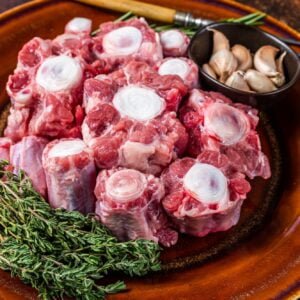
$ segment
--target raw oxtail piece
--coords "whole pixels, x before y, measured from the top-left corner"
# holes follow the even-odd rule
[[[156,66],[157,70],[160,75],[177,75],[182,79],[186,86],[190,89],[197,87],[198,87],[198,66],[191,60],[184,57],[179,57],[177,58],[167,58],[159,62]]]
[[[59,139],[48,144],[43,153],[43,166],[45,171],[48,190],[48,199],[51,206],[55,208],[63,208],[71,211],[75,210],[85,214],[93,212],[95,205],[95,197],[93,193],[95,187],[96,177],[96,170],[93,158],[88,148],[82,140],[78,139]]]
[[[83,79],[85,65],[82,60],[65,55],[58,56],[50,56],[40,61],[38,66],[26,71],[30,79],[29,83],[30,87],[34,92],[29,101],[24,102],[16,101],[13,95],[11,95],[13,107],[11,109],[11,114],[8,119],[8,124],[4,134],[16,142],[26,135],[34,135],[46,137],[51,139],[59,137],[81,137],[80,127],[83,119],[78,118],[78,112],[81,108],[83,84],[84,78]],[[15,76],[20,71],[16,71],[11,77],[8,83],[10,86],[15,79],[14,85],[21,84],[21,78]]]
[[[82,126],[83,139],[93,150],[96,163],[99,168],[109,168],[119,166],[136,169],[146,173],[157,174],[175,158],[182,155],[187,145],[187,135],[185,129],[176,117],[176,113],[168,110],[174,110],[187,90],[181,79],[177,76],[171,75],[161,76],[145,63],[133,61],[122,69],[109,75],[101,75],[86,81],[84,90],[85,100],[85,107],[87,114]]]
[[[94,63],[96,58],[94,55],[92,50],[94,43],[93,39],[90,34],[92,26],[92,20],[85,18],[78,17],[71,20],[66,24],[65,29],[65,33],[57,36],[52,42],[52,48],[53,54],[58,55],[62,54],[67,55],[71,57],[79,57],[89,64]],[[105,64],[100,64],[104,71]]]
[[[135,59],[144,61],[152,65],[163,58],[159,35],[152,29],[151,29],[144,18],[134,18],[127,21],[102,23],[100,26],[100,30],[98,34],[94,39],[94,52],[97,58],[105,61],[110,68],[112,70],[128,61],[128,59]]]
[[[206,92],[205,91],[193,89],[187,102],[181,109],[180,114],[180,119],[185,126],[189,134],[189,142],[188,153],[193,156],[197,156],[201,151],[208,150],[217,151],[228,156],[232,170],[246,174],[251,179],[258,176],[268,179],[271,175],[270,166],[267,156],[262,152],[260,139],[256,129],[259,119],[257,110],[245,105],[239,103],[235,103],[221,94],[213,92]]]
[[[83,97],[83,84],[86,79],[108,71],[105,62],[96,59],[92,50],[94,41],[90,35],[91,27],[91,20],[84,18],[74,18],[66,25],[65,33],[52,40],[44,40],[40,38],[34,38],[24,45],[19,53],[17,67],[9,78],[6,88],[12,104],[5,135],[16,142],[28,135],[36,135],[50,139],[66,137],[70,138],[81,137],[81,126],[83,119],[82,101]]]
[[[179,30],[175,29],[170,29],[172,30],[167,30],[160,33],[160,39],[163,51],[164,58],[165,57],[179,57],[186,56],[187,52],[187,50],[190,40],[188,36],[186,34]]]
[[[12,144],[12,140],[8,138],[4,137],[1,137],[0,140],[0,160],[5,160],[9,161],[10,159],[10,148]]]
[[[96,209],[96,213],[99,217],[102,223],[110,229],[121,241],[132,240],[141,238],[154,241],[168,247],[175,244],[178,238],[177,231],[170,229],[167,218],[161,206],[161,201],[164,195],[164,187],[160,179],[150,175],[146,175],[136,170],[123,168],[116,168],[118,169],[104,170],[99,173],[95,190],[95,194],[97,198]]]
[[[19,142],[11,146],[10,151],[10,162],[13,166],[16,173],[20,170],[24,170],[31,180],[34,188],[44,197],[48,196],[47,195],[47,188],[45,175],[44,170],[42,164],[42,153],[48,142],[49,141],[41,137],[31,136],[26,136]]]
[[[240,210],[246,195],[251,189],[250,184],[246,181],[241,173],[226,175],[229,167],[229,162],[226,156],[217,152],[209,151],[204,151],[197,159],[185,158],[177,160],[168,167],[164,172],[162,177],[166,190],[166,196],[162,202],[164,209],[171,218],[176,227],[181,232],[200,237],[204,236],[212,232],[225,231],[237,224],[240,216]]]

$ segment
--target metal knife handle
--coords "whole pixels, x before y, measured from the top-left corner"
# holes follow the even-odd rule
[[[193,27],[200,27],[208,25],[214,22],[211,20],[199,18],[195,18],[191,13],[188,13],[177,11],[174,18],[174,23],[186,27],[192,26]]]

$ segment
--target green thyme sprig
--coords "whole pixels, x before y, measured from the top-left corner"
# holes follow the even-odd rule
[[[120,272],[133,276],[142,276],[151,271],[156,271],[160,269],[159,257],[160,249],[156,243],[144,240],[120,242],[102,225],[93,216],[87,217],[77,212],[69,212],[61,209],[53,210],[33,188],[31,182],[23,172],[16,175],[5,169],[8,163],[1,160],[0,165],[0,268],[11,271],[12,275],[20,277],[25,283],[30,284],[37,289],[42,299],[55,299],[60,298],[64,295],[78,299],[103,299],[106,293],[115,293],[125,289],[125,284],[120,281],[104,286],[96,282],[112,272]]]
[[[265,18],[266,14],[261,12],[255,12],[239,18],[231,18],[219,20],[220,22],[237,23],[245,24],[251,26],[259,26],[264,24],[262,20]],[[158,25],[153,23],[149,25],[152,28],[157,32],[160,32],[172,29],[176,29],[180,30],[190,37],[191,37],[196,33],[199,28],[196,26],[185,27],[174,24],[160,25]],[[135,17],[137,17],[130,11],[129,11],[114,21],[114,22],[127,21]],[[91,33],[92,36],[94,36],[101,31],[99,29]]]

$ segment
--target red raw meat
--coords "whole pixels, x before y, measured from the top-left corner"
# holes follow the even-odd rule
[[[43,101],[38,101],[36,105],[32,111],[31,118],[29,124],[28,131],[30,135],[34,135],[47,137],[51,138],[74,137],[81,137],[81,123],[77,125],[76,114],[76,108],[80,108],[80,105],[74,108],[65,101],[65,104],[61,103],[61,99],[57,98],[55,94],[49,94],[44,97]]]
[[[10,153],[10,161],[14,168],[15,172],[18,172],[20,170],[24,170],[31,180],[32,180],[33,186],[44,198],[47,194],[47,188],[44,170],[42,164],[42,154],[44,149],[48,142],[46,139],[34,136],[26,136],[19,142],[11,146]]]
[[[179,30],[175,29],[170,29],[172,30],[167,30],[160,33],[160,39],[163,51],[163,52],[164,57],[179,57],[186,56],[187,52],[188,44],[189,46],[190,39],[186,34]]]
[[[160,76],[145,63],[133,61],[120,70],[110,75],[101,75],[93,79],[87,80],[85,84],[85,107],[87,111],[87,115],[82,126],[82,132],[84,140],[94,151],[95,160],[99,168],[109,168],[115,166],[122,166],[136,169],[148,173],[157,174],[175,158],[183,154],[187,143],[187,135],[184,128],[177,119],[175,113],[166,111],[176,109],[181,99],[186,92],[186,88],[179,77],[172,75]],[[135,70],[144,69],[143,74]]]
[[[197,159],[189,158],[178,159],[174,162],[166,169],[161,177],[166,188],[166,196],[162,203],[165,210],[171,218],[176,227],[181,232],[201,237],[206,235],[211,232],[226,231],[238,222],[243,201],[250,190],[250,185],[244,178],[244,174],[229,172],[230,165],[228,159],[225,155],[212,151],[204,151]]]
[[[17,67],[18,71],[20,69],[27,70],[31,73],[34,73],[36,70],[40,65],[44,59],[52,55],[51,42],[51,40],[44,40],[40,38],[36,37],[35,37],[24,45],[18,55],[18,62]]]
[[[18,63],[13,75],[10,75],[8,81],[6,88],[8,94],[11,98],[12,103],[15,108],[19,108],[31,106],[33,101],[34,92],[34,80],[35,74],[42,61],[51,55],[51,41],[47,40],[43,40],[39,38],[34,38],[25,44],[19,53],[18,58]]]
[[[174,245],[177,241],[178,236],[177,232],[169,228],[167,218],[162,209],[161,204],[161,200],[164,195],[164,187],[160,180],[152,175],[146,175],[135,170],[122,168],[116,168],[118,169],[104,170],[99,173],[95,190],[95,194],[97,198],[96,209],[96,213],[100,218],[101,222],[111,230],[119,239],[123,241],[141,238],[158,242],[167,247]]]
[[[68,56],[62,55],[58,56],[52,56],[40,61],[40,66],[18,70],[16,69],[15,74],[10,77],[7,88],[12,100],[11,114],[8,119],[8,124],[4,135],[16,141],[27,135],[35,135],[49,138],[72,137],[81,137],[80,126],[76,117],[78,106],[82,103],[82,99],[84,75],[85,66],[84,62],[76,58],[74,59]]]
[[[135,18],[127,21],[102,23],[100,26],[100,31],[94,39],[94,53],[100,60],[104,60],[111,68],[113,70],[126,62],[130,59],[145,61],[150,64],[153,64],[162,59],[162,51],[159,36],[154,30],[150,28],[144,18]]]
[[[232,103],[232,101],[219,93],[211,92],[206,92],[194,89],[191,93],[187,102],[181,109],[180,114],[180,118],[188,131],[190,140],[189,141],[188,153],[195,157],[204,150],[214,150],[227,155],[230,161],[231,168],[235,171],[241,172],[245,174],[250,178],[260,176],[266,179],[271,176],[270,168],[267,156],[261,150],[260,140],[256,128],[259,119],[257,115],[257,110],[245,105],[237,103]]]
[[[12,144],[12,143],[11,139],[3,137],[0,137],[0,160],[5,160],[9,161],[10,159],[10,148]]]
[[[122,87],[130,85],[137,85],[141,87],[146,87],[155,91],[159,96],[165,100],[166,104],[166,110],[171,111],[176,111],[182,98],[188,91],[186,86],[178,76],[174,75],[160,75],[151,67],[145,63],[136,61],[133,60],[127,63],[123,68],[108,75],[100,75],[93,79],[86,80],[84,87],[84,105],[87,113],[99,104],[106,103],[111,103],[116,92]]]
[[[184,57],[181,57],[177,58],[167,58],[157,63],[156,67],[160,75],[178,75],[189,89],[193,88],[198,87],[199,83],[198,82],[198,66],[191,60]]]
[[[46,147],[43,153],[43,166],[45,171],[48,190],[48,199],[51,206],[55,208],[63,208],[71,211],[75,210],[85,214],[93,212],[95,204],[95,198],[93,191],[95,187],[96,177],[96,171],[94,161],[89,150],[82,140],[78,139],[63,139],[50,142]]]

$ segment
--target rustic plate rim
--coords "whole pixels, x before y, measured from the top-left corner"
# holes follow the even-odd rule
[[[47,4],[53,2],[52,0],[39,0],[35,1],[29,2],[15,7],[0,14],[0,23],[5,23],[10,21],[18,15],[24,13],[28,10],[37,9],[42,6]],[[273,17],[267,15],[266,20],[271,24],[281,29],[284,33],[289,34],[295,38],[300,39],[300,33],[296,30]],[[300,294],[300,287],[299,280],[295,282],[291,282],[289,287],[288,285],[285,290],[278,294],[281,300],[283,296],[289,296],[289,299],[296,299]],[[241,4],[231,0],[218,0],[218,2],[245,12],[249,12],[250,13],[258,10],[248,5]],[[75,1],[63,0],[58,2],[73,2]],[[294,293],[291,297],[295,297],[295,298],[290,298],[290,292]],[[289,294],[285,294],[286,291]],[[81,2],[77,4],[82,4]],[[212,5],[214,3],[209,3]]]

